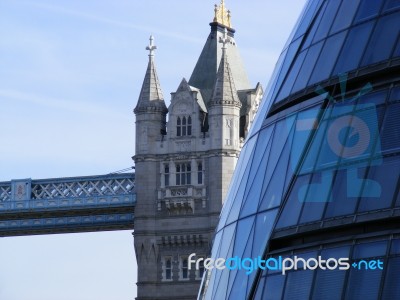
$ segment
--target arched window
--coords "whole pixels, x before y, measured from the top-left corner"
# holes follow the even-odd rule
[[[191,135],[192,127],[192,123],[191,116],[189,116],[188,119],[187,134],[189,136]]]
[[[169,186],[169,166],[170,165],[166,164],[164,166],[164,184],[165,186]]]
[[[182,136],[186,136],[187,130],[186,117],[183,117],[182,120]]]
[[[171,257],[166,257],[165,260],[165,279],[168,280],[172,280],[172,261]]]
[[[177,119],[177,136],[181,136],[181,120],[179,116]]]
[[[176,164],[176,185],[182,185],[191,184],[191,167],[190,163],[178,163],[180,164]]]
[[[198,182],[196,183],[201,184],[203,184],[203,169],[202,164],[200,161],[197,166],[198,170],[197,169],[198,175],[197,173],[198,180],[197,180]]]

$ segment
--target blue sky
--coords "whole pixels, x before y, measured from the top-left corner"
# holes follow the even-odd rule
[[[41,178],[104,174],[132,166],[131,157],[134,153],[134,117],[132,111],[136,103],[146,68],[148,58],[145,49],[150,34],[155,35],[157,69],[164,95],[168,105],[170,92],[174,92],[183,77],[189,78],[209,32],[208,24],[212,19],[215,0],[190,1],[176,0],[157,0],[137,1],[73,0],[45,1],[0,0],[0,141],[0,181],[22,178]],[[0,299],[13,300],[110,299],[117,300],[132,299],[136,293],[136,272],[132,237],[129,231],[120,232],[8,238],[0,239]],[[251,82],[255,85],[259,80],[265,88],[278,56],[306,0],[259,1],[226,0],[226,4],[232,13],[232,24],[236,31],[236,40]]]

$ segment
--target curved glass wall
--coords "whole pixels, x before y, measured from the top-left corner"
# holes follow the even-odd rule
[[[212,249],[211,258],[288,258],[347,257],[352,263],[362,260],[373,259],[382,261],[384,267],[366,271],[351,267],[347,270],[301,269],[282,275],[280,271],[264,271],[254,265],[250,273],[248,260],[243,268],[212,268],[206,272],[199,295],[199,299],[391,299],[400,298],[400,290],[394,279],[400,270],[399,222],[400,218],[400,75],[400,2],[396,0],[377,1],[363,0],[309,0],[279,59],[265,94],[263,102],[240,156],[223,209]]]

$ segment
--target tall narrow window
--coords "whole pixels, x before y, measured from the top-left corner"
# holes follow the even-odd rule
[[[165,186],[169,186],[169,177],[170,175],[169,172],[170,174],[169,170],[169,166],[170,165],[166,164],[164,166],[164,182]]]
[[[197,166],[198,169],[197,172],[198,177],[197,175],[198,180],[197,180],[198,182],[196,183],[201,184],[203,184],[203,169],[202,164],[200,161]]]
[[[176,185],[180,185],[191,184],[191,167],[190,163],[179,163],[181,164],[176,164]]]
[[[181,268],[180,273],[180,278],[183,279],[189,279],[188,261],[189,260],[185,257],[181,257],[180,264]]]
[[[189,136],[191,135],[192,127],[192,123],[191,116],[189,116],[188,119],[187,134]]]
[[[205,268],[204,267],[204,260],[203,260],[199,262],[199,267],[197,271],[196,269],[197,276],[195,276],[199,279],[202,279],[204,272]]]
[[[186,136],[187,130],[186,117],[183,117],[182,120],[182,136]]]
[[[177,136],[181,136],[181,120],[179,116],[177,119]]]
[[[165,274],[164,279],[167,280],[172,280],[172,258],[170,257],[165,257],[164,264],[165,262],[164,276]]]

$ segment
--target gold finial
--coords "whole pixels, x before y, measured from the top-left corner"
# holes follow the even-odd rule
[[[220,6],[215,5],[215,6],[214,10],[215,14],[213,22],[216,22],[229,28],[231,28],[231,16],[230,11],[225,8],[225,1],[223,0],[221,0]]]

